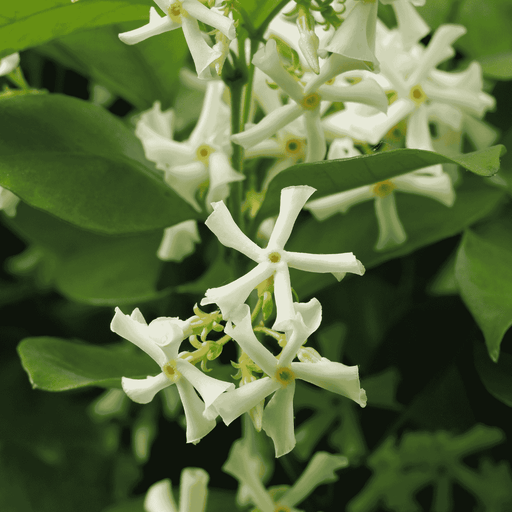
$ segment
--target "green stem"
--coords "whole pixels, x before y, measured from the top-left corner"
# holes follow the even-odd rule
[[[257,31],[260,36],[261,37],[262,37],[271,21],[276,17],[279,12],[288,4],[289,0],[280,0],[282,1],[278,3],[260,26]]]
[[[262,296],[258,298],[258,301],[251,315],[251,323],[254,323],[260,312],[262,308],[263,302],[263,296]]]

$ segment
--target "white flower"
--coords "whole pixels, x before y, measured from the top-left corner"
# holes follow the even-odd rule
[[[178,350],[183,339],[192,333],[190,325],[191,319],[184,321],[177,318],[161,317],[154,320],[148,325],[138,308],[134,310],[130,316],[124,314],[116,307],[116,312],[111,324],[111,330],[134,344],[149,355],[160,366],[161,372],[155,376],[149,376],[145,379],[122,378],[122,387],[126,394],[135,402],[144,404],[150,402],[157,392],[171,385],[176,384],[184,409],[187,425],[187,442],[196,443],[215,427],[215,420],[206,418],[204,414],[206,408],[210,406],[217,397],[225,391],[234,387],[234,385],[214,379],[205,375],[188,361],[179,357]],[[204,401],[200,400],[195,390],[200,394]]]
[[[408,48],[417,43],[430,32],[430,28],[420,15],[417,12],[414,6],[421,6],[425,4],[425,0],[379,0],[384,4],[391,4],[395,12],[398,24],[398,29],[400,33],[404,47]]]
[[[432,166],[371,185],[364,186],[324,197],[310,202],[304,206],[319,220],[323,220],[337,213],[343,213],[356,204],[369,200],[374,200],[375,209],[379,230],[379,236],[375,247],[377,251],[385,250],[405,242],[407,236],[398,215],[395,200],[394,191],[398,191],[420,195],[434,199],[447,206],[452,206],[455,200],[455,194],[450,177],[444,172],[438,172],[438,166]],[[343,158],[354,155],[345,153],[344,148],[335,141],[331,146],[329,154],[329,159]],[[346,138],[343,146],[347,146]]]
[[[215,28],[231,40],[237,36],[233,20],[205,6],[198,0],[155,0],[155,2],[166,15],[161,17],[154,8],[150,7],[150,19],[147,25],[125,33],[119,34],[119,38],[126,44],[135,44],[153,36],[182,27],[184,35],[193,58],[198,76],[202,79],[212,78],[210,66],[215,66],[218,60],[224,58],[223,50],[218,47],[211,48],[206,42],[198,24],[198,20]]]
[[[286,334],[287,343],[278,359],[260,343],[253,332],[250,309],[245,304],[239,308],[233,317],[236,327],[230,322],[226,325],[225,332],[233,338],[247,355],[266,373],[267,377],[248,383],[219,397],[212,405],[227,425],[271,394],[275,393],[264,410],[262,427],[273,440],[277,458],[291,451],[295,445],[293,414],[293,399],[295,387],[295,379],[301,379],[333,392],[346,396],[364,407],[366,403],[366,394],[360,387],[357,365],[351,367],[322,358],[320,362],[314,363],[292,362],[303,343],[318,327],[321,321],[321,305],[316,299],[312,299],[308,304],[294,304],[294,317],[290,320]]]
[[[225,85],[219,81],[210,81],[207,85],[203,107],[198,122],[187,141],[177,142],[173,140],[173,111],[161,112],[159,102],[151,110],[142,114],[136,128],[136,134],[143,144],[146,156],[151,161],[155,162],[158,168],[165,172],[165,181],[185,200],[197,210],[202,210],[196,198],[197,191],[202,184],[208,182],[208,192],[206,196],[206,204],[226,198],[229,194],[229,182],[244,180],[244,176],[236,172],[231,166],[229,161],[231,148],[229,141],[229,109],[221,100]]]
[[[283,250],[300,211],[315,189],[308,186],[285,187],[281,192],[280,212],[267,247],[263,249],[259,247],[246,236],[236,224],[224,203],[220,202],[213,204],[214,211],[205,222],[222,244],[243,253],[258,264],[254,269],[233,282],[218,288],[208,289],[200,304],[218,304],[224,319],[229,319],[232,313],[244,302],[255,287],[270,276],[274,276],[274,292],[277,309],[277,316],[273,328],[281,331],[295,315],[288,267],[314,272],[333,273],[339,280],[347,272],[364,275],[364,267],[352,253],[333,254],[329,255],[291,252]]]
[[[0,76],[4,76],[10,73],[19,65],[20,59],[19,53],[15,53],[0,59]]]
[[[204,512],[206,506],[207,496],[207,487],[209,479],[208,473],[201,468],[184,468],[181,474],[180,487],[179,509],[176,505],[172,492],[171,480],[167,479],[163,480],[154,484],[148,489],[144,502],[144,512]]]
[[[278,108],[266,116],[256,125],[238,134],[232,135],[231,139],[245,148],[250,148],[267,139],[292,122],[302,116],[304,121],[307,141],[307,151],[306,158],[307,162],[323,160],[326,149],[325,135],[320,119],[320,107],[322,100],[333,101],[350,101],[363,103],[374,107],[382,111],[387,110],[387,99],[384,92],[378,84],[372,79],[366,79],[354,85],[340,86],[321,86],[323,82],[319,82],[315,88],[304,89],[284,68],[281,63],[275,40],[269,40],[264,48],[260,49],[255,55],[252,63],[277,83],[290,98],[291,102],[287,105]]]
[[[158,258],[164,261],[174,261],[178,262],[182,261],[185,257],[194,252],[195,244],[200,242],[196,220],[188,220],[165,229],[162,241],[157,252]]]

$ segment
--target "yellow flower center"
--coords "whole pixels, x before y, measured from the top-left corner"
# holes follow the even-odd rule
[[[295,380],[295,376],[292,370],[286,367],[281,367],[283,368],[278,368],[275,374],[274,378],[284,387],[288,386],[291,383]]]
[[[269,256],[269,260],[273,263],[278,263],[281,259],[281,255],[277,252],[272,252]]]
[[[303,148],[303,143],[301,140],[297,139],[289,139],[286,143],[285,147],[285,151],[288,155],[292,156],[296,156],[301,153],[301,152]]]
[[[179,371],[177,370],[175,361],[173,360],[174,361],[169,361],[164,365],[162,369],[167,378],[173,383],[175,383],[180,379],[181,375]]]
[[[302,107],[308,110],[313,110],[317,108],[321,101],[320,96],[318,93],[313,93],[306,96],[304,97],[302,103]]]
[[[374,185],[373,190],[373,194],[376,196],[381,197],[385,197],[391,194],[396,187],[394,183],[390,180],[385,180]]]
[[[424,91],[421,86],[419,84],[411,88],[410,93],[410,97],[413,102],[418,106],[420,105],[427,100],[427,97]]]
[[[216,150],[215,149],[208,145],[204,144],[199,147],[196,152],[196,158],[200,161],[206,165],[208,165],[209,159],[210,154],[214,152]]]
[[[168,9],[168,14],[171,19],[173,22],[181,24],[182,22],[181,16],[187,16],[187,12],[183,9],[181,0],[177,0],[171,4]]]

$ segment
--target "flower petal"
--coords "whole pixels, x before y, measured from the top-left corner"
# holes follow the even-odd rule
[[[172,494],[171,482],[168,478],[152,485],[148,490],[144,502],[144,510],[147,512],[178,512],[178,510]]]
[[[236,181],[241,181],[245,179],[244,175],[237,172],[230,165],[228,156],[222,151],[214,151],[209,158],[209,174],[210,180],[208,192],[206,198],[206,203],[209,207],[213,202],[217,202],[225,199],[229,194],[229,184]]]
[[[362,407],[366,407],[366,392],[360,387],[358,366],[347,366],[341,363],[325,360],[317,363],[292,363],[291,367],[297,378],[304,380],[329,391],[345,396],[356,402]]]
[[[180,488],[179,512],[204,512],[206,507],[207,493],[207,486],[209,479],[208,473],[203,468],[184,468],[181,474]]]
[[[359,275],[363,275],[365,271],[364,267],[360,261],[351,252],[335,254],[315,254],[292,252],[286,252],[286,256],[288,264],[291,268],[312,272],[329,273],[349,272]]]
[[[307,135],[307,153],[305,162],[311,162],[322,161],[325,157],[327,146],[323,127],[321,122],[319,110],[317,108],[314,112],[305,111],[303,117]]]
[[[155,376],[149,376],[145,379],[133,379],[125,377],[122,377],[122,387],[128,397],[137,403],[144,404],[151,402],[157,392],[172,384],[163,372]]]
[[[345,213],[350,208],[355,205],[368,200],[373,199],[374,195],[371,186],[364,186],[349,190],[310,201],[303,208],[310,211],[316,219],[322,221],[338,213]]]
[[[216,12],[213,10],[208,8],[197,0],[183,0],[183,7],[186,11],[189,14],[198,20],[217,29],[232,41],[236,36],[236,31],[233,20]]]
[[[205,409],[205,405],[197,395],[192,385],[185,378],[177,380],[176,385],[181,399],[185,414],[187,427],[186,434],[187,443],[192,443],[196,444],[216,426],[216,421],[213,419],[207,419],[203,414]]]
[[[208,407],[225,391],[234,389],[234,384],[226,382],[207,376],[203,372],[187,361],[179,358],[176,361],[176,366],[178,370],[187,381],[190,382],[199,393],[203,399],[206,407]]]
[[[15,53],[0,59],[0,76],[4,76],[10,73],[18,66],[20,61],[20,57],[19,53]]]
[[[167,16],[160,17],[155,8],[151,6],[149,15],[150,19],[148,24],[134,30],[119,34],[119,39],[124,43],[130,45],[136,44],[149,38],[181,27],[179,24],[175,23]]]
[[[269,437],[271,437],[274,443],[275,453],[275,457],[280,457],[292,451],[296,443],[294,432],[293,400],[295,389],[295,381],[284,388],[278,389],[265,408],[262,427]]]
[[[435,176],[427,176],[415,173],[411,173],[401,176],[393,178],[393,181],[396,185],[398,190],[431,198],[436,200],[447,206],[453,206],[456,195],[449,175],[443,172],[442,174]]]
[[[7,189],[0,187],[0,210],[4,211],[6,215],[12,218],[16,215],[16,209],[19,202],[20,198]]]
[[[235,222],[225,204],[221,201],[212,204],[213,210],[205,222],[206,226],[210,229],[224,246],[235,249],[254,261],[258,261],[263,251],[252,241],[244,234]]]
[[[200,184],[204,182],[208,177],[208,173],[204,164],[200,161],[193,161],[187,164],[172,167],[165,172],[165,181],[186,201],[198,211],[202,211],[198,203],[195,196]]]
[[[241,415],[254,407],[272,393],[280,388],[280,384],[269,377],[264,378],[254,381],[219,396],[213,405],[215,409],[222,418],[225,424],[228,425]]]
[[[161,367],[167,362],[167,358],[162,350],[149,335],[148,326],[143,324],[131,317],[122,313],[120,309],[116,307],[115,314],[110,326],[111,330],[120,336],[131,342],[145,352]]]
[[[374,80],[370,78],[366,78],[359,83],[342,87],[332,85],[320,87],[319,91],[323,100],[332,101],[355,102],[360,103],[374,107],[383,113],[387,112],[388,106],[388,99],[382,87]]]
[[[395,199],[395,194],[392,193],[384,197],[375,197],[375,208],[377,220],[379,227],[379,236],[375,248],[376,251],[381,251],[404,243],[407,238],[404,228],[398,216]]]
[[[200,239],[197,227],[197,222],[194,220],[188,220],[165,229],[163,238],[157,252],[159,260],[180,262],[186,257],[194,252],[195,248],[195,244],[200,242]]]
[[[291,285],[288,267],[284,262],[280,264],[280,268],[274,273],[274,296],[277,310],[275,322],[272,327],[273,330],[284,331],[290,329],[290,322],[295,316],[295,310],[293,306],[293,298],[291,289]]]

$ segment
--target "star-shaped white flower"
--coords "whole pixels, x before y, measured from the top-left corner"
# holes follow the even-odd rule
[[[166,15],[161,17],[155,8],[151,7],[149,23],[135,30],[119,34],[119,38],[125,43],[130,45],[138,43],[150,37],[183,27],[183,32],[194,61],[198,77],[203,79],[212,78],[210,66],[216,66],[219,60],[225,59],[224,53],[218,44],[212,48],[207,44],[198,24],[198,20],[215,28],[231,40],[237,36],[233,20],[205,6],[198,0],[155,0],[155,2]]]
[[[332,273],[340,280],[347,272],[363,275],[365,270],[361,262],[352,253],[330,254],[332,255],[289,252],[284,250],[284,246],[287,242],[300,211],[315,189],[308,186],[285,187],[281,192],[280,212],[266,248],[261,248],[248,238],[236,224],[224,203],[218,202],[213,204],[214,211],[206,221],[206,225],[217,237],[221,243],[242,253],[259,264],[254,269],[233,282],[218,288],[208,289],[200,304],[218,304],[224,319],[229,319],[233,312],[244,302],[255,287],[270,276],[274,276],[274,292],[277,309],[277,314],[273,329],[283,330],[291,319],[295,317],[289,272],[288,267],[311,272]]]
[[[250,410],[272,393],[275,393],[264,410],[262,427],[274,442],[277,458],[291,451],[295,445],[293,414],[293,400],[296,377],[328,390],[349,397],[363,407],[366,405],[366,393],[360,386],[357,366],[351,367],[322,358],[318,363],[292,362],[305,340],[319,327],[321,320],[321,306],[317,299],[312,299],[308,304],[294,304],[294,317],[290,320],[286,334],[287,343],[278,359],[258,341],[253,331],[249,306],[245,304],[239,308],[233,318],[234,325],[229,321],[224,331],[233,338],[247,355],[264,371],[267,376],[244,385],[221,396],[214,402],[213,407],[227,425],[242,414]]]
[[[157,392],[168,386],[176,384],[184,409],[187,425],[187,442],[197,443],[215,427],[215,419],[206,419],[204,412],[224,391],[234,388],[233,384],[217,380],[207,376],[188,361],[178,356],[178,350],[183,340],[192,333],[190,325],[192,319],[185,321],[175,318],[162,317],[154,320],[148,325],[137,307],[130,316],[124,314],[117,308],[111,324],[111,330],[131,342],[145,352],[159,365],[162,372],[155,376],[149,376],[145,379],[122,378],[122,387],[126,394],[135,402],[144,404],[150,402]],[[200,394],[204,401],[200,400],[195,390]]]

